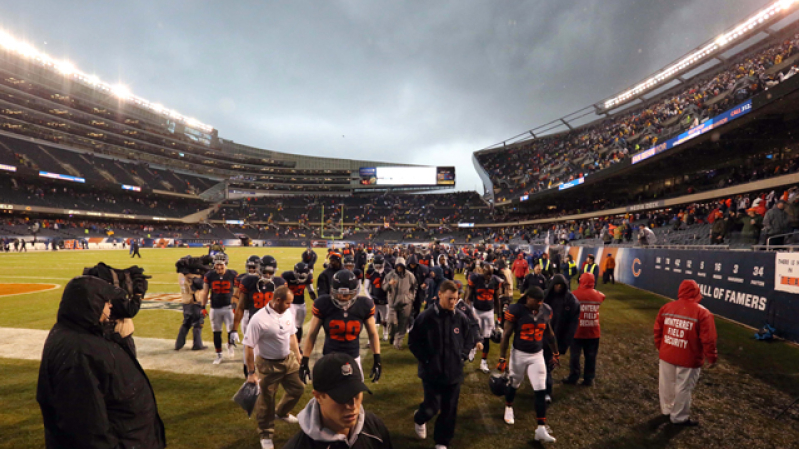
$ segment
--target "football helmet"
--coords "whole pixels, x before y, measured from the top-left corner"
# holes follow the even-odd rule
[[[294,267],[293,271],[296,278],[299,283],[303,283],[307,281],[309,274],[310,270],[307,264],[303,262],[298,262]]]
[[[343,257],[343,265],[344,269],[348,270],[353,271],[355,267],[355,262],[353,257],[348,255]]]
[[[489,377],[489,387],[491,392],[496,396],[501,396],[505,395],[507,387],[509,384],[509,379],[507,375],[501,374],[503,375],[493,375]]]
[[[384,268],[385,260],[384,256],[382,254],[378,254],[374,256],[372,263],[373,268],[378,272],[382,272],[383,268]]]
[[[490,337],[491,341],[498,344],[502,342],[503,334],[503,329],[499,328],[500,327],[495,327],[492,331]]]
[[[272,275],[277,271],[278,264],[275,258],[269,255],[264,255],[261,261],[261,269],[264,274],[268,273]]]
[[[340,270],[333,276],[332,283],[331,295],[334,305],[345,310],[346,310],[356,301],[360,288],[360,283],[354,273],[349,270]],[[352,297],[348,300],[342,299],[346,296]]]
[[[247,259],[246,264],[246,271],[250,274],[256,274],[260,271],[261,259],[258,255],[252,255]]]
[[[213,256],[213,265],[222,264],[226,266],[228,265],[229,260],[228,256],[224,253],[218,253]]]

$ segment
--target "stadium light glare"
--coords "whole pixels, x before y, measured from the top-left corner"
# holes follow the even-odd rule
[[[175,111],[171,111],[160,105],[154,105],[148,101],[134,96],[128,88],[122,85],[112,86],[103,82],[96,76],[83,73],[68,61],[58,61],[53,59],[45,53],[40,52],[30,44],[16,39],[7,32],[0,30],[0,46],[9,52],[15,53],[23,57],[37,61],[42,65],[64,76],[79,80],[100,91],[110,93],[123,100],[131,102],[151,110],[156,113],[176,121],[180,121],[191,127],[210,134],[214,130],[213,126],[204,124],[195,119],[185,117]]]
[[[713,42],[689,55],[672,65],[664,69],[648,81],[641,83],[626,91],[604,102],[605,109],[610,109],[652,88],[660,82],[666,80],[676,73],[703,62],[707,58],[722,47],[739,39],[781,11],[785,11],[795,6],[799,0],[778,0],[749,18],[731,30],[717,37]]]
[[[131,97],[131,92],[126,86],[119,84],[118,85],[112,86],[111,90],[114,95],[121,99],[127,99]]]
[[[56,64],[56,69],[63,74],[67,76],[74,74],[76,71],[76,69],[74,65],[68,61],[63,61],[61,62]]]

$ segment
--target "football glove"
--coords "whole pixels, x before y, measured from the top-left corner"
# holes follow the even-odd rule
[[[504,373],[507,369],[507,360],[504,358],[500,358],[496,368],[499,371]]]
[[[374,362],[370,377],[373,383],[377,383],[381,377],[382,371],[381,359],[380,354],[374,354]]]
[[[312,380],[311,371],[309,367],[309,357],[303,357],[300,365],[299,374],[301,381],[306,385],[308,381]]]
[[[240,342],[240,338],[239,337],[238,332],[231,332],[229,335],[229,344],[234,345],[235,345]]]
[[[553,370],[560,366],[559,357],[560,353],[556,353],[552,355],[552,358],[549,363],[550,365],[550,369]]]
[[[204,308],[202,308],[201,313],[203,317],[207,317],[208,315],[208,310]]]

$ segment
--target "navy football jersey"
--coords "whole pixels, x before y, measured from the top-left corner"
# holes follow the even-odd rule
[[[511,305],[505,315],[505,320],[514,324],[514,333],[513,348],[526,353],[535,353],[543,350],[543,341],[545,337],[545,332],[551,320],[552,314],[552,309],[546,304],[542,303],[537,314],[535,314],[528,308],[525,305],[517,303]]]
[[[370,298],[363,296],[358,296],[354,304],[345,311],[334,304],[332,297],[328,295],[320,295],[314,303],[313,310],[313,315],[321,320],[326,334],[323,350],[323,356],[332,353],[344,353],[356,358],[360,355],[359,335],[367,320],[375,314],[374,302]]]
[[[468,277],[468,283],[470,290],[470,301],[476,310],[483,311],[494,311],[494,296],[499,287],[499,281],[497,277],[493,276],[487,282],[483,275],[474,273]]]
[[[454,272],[452,268],[448,265],[446,266],[441,266],[442,272],[444,278],[450,280],[454,280]]]
[[[294,295],[293,304],[305,304],[305,293],[307,286],[312,285],[313,283],[313,276],[309,273],[304,282],[300,282],[293,271],[286,271],[281,276],[286,282],[287,285]]]
[[[377,305],[383,305],[388,304],[387,294],[385,290],[383,290],[383,284],[387,271],[384,269],[382,273],[370,267],[366,274],[366,279],[370,281],[369,289],[369,293]]]
[[[237,276],[237,272],[233,270],[227,270],[220,276],[214,269],[204,275],[204,283],[208,285],[210,293],[212,308],[219,308],[231,305],[231,299],[235,285]]]
[[[276,288],[285,284],[285,280],[280,277],[274,277],[268,280],[262,280],[259,275],[247,275],[241,280],[239,288],[241,301],[243,301],[243,307],[250,312],[249,316],[252,317],[259,310],[272,300],[274,292]]]

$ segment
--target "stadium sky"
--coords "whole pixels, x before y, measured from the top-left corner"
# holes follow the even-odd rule
[[[255,147],[314,155],[457,167],[458,190],[483,190],[471,162],[472,152],[622,91],[767,4],[766,0],[566,0],[502,1],[467,0],[427,2],[352,1],[100,1],[27,0],[0,4],[0,27],[56,58],[70,60],[80,69],[110,83],[123,83],[135,94],[216,127],[222,137]]]

